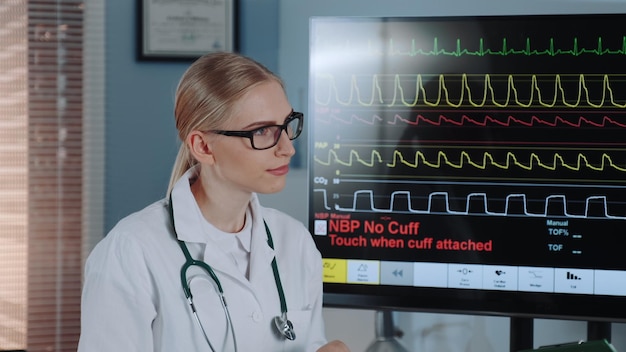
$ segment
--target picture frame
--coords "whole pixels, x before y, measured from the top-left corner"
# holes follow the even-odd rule
[[[236,11],[236,0],[138,0],[138,51],[137,55],[139,60],[193,60],[209,52],[223,51],[232,52],[237,50]]]

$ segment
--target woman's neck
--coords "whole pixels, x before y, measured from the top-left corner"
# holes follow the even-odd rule
[[[214,189],[209,191],[199,177],[191,186],[192,193],[205,219],[217,228],[225,232],[232,233],[238,232],[244,227],[246,210],[249,205],[250,197],[238,197],[235,195],[225,193],[223,189]]]

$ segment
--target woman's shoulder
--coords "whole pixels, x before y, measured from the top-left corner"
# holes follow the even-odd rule
[[[154,241],[151,240],[160,236],[159,234],[169,234],[171,226],[166,200],[162,199],[151,204],[142,209],[132,213],[119,220],[100,242],[115,242],[119,245],[129,244],[131,242],[137,242],[147,244]]]
[[[149,256],[157,255],[167,247],[171,247],[170,241],[164,240],[171,236],[169,217],[165,200],[161,200],[147,206],[139,211],[130,214],[120,220],[96,245],[91,252],[90,257],[105,258],[113,255],[121,260],[128,260],[132,261]]]
[[[170,221],[167,203],[165,199],[162,199],[147,206],[142,209],[132,213],[119,220],[117,224],[113,227],[112,232],[116,231],[141,230],[146,229],[161,228],[168,225]]]

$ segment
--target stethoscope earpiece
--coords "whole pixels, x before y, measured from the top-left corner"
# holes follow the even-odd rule
[[[274,323],[280,334],[289,340],[295,340],[296,336],[291,321],[287,319],[286,313],[284,313],[280,316],[276,316],[274,319]]]

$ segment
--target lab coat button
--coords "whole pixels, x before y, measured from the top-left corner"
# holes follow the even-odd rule
[[[260,322],[262,317],[262,314],[258,311],[254,311],[252,315],[252,319],[256,322]]]

